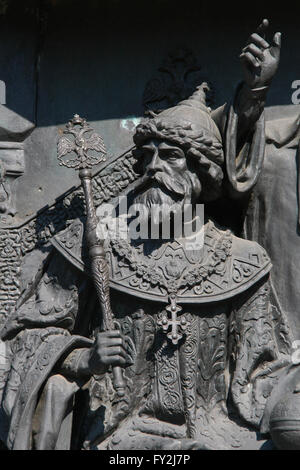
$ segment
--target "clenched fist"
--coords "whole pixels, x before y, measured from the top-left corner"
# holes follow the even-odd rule
[[[109,366],[126,366],[132,364],[132,357],[130,356],[128,338],[122,335],[119,330],[112,330],[104,332],[98,334],[94,345],[89,351],[88,366],[92,374],[100,374],[105,372]]]

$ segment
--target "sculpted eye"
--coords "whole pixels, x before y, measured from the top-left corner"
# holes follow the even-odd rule
[[[166,156],[169,160],[174,161],[184,157],[184,155],[182,151],[179,150],[181,149],[173,149],[169,151],[168,152]]]

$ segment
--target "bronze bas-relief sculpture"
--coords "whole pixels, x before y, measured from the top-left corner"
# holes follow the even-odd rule
[[[105,329],[99,313],[100,308],[87,240],[91,229],[82,216],[50,240],[52,249],[3,327],[0,335],[11,352],[11,362],[6,374],[1,406],[1,440],[11,449],[44,449],[67,448],[106,449],[206,449],[260,448],[257,432],[268,438],[271,434],[278,446],[300,446],[292,430],[283,436],[278,422],[285,404],[284,393],[288,393],[290,409],[297,400],[297,366],[291,364],[291,343],[288,325],[269,279],[271,262],[265,250],[255,242],[239,238],[228,228],[221,227],[208,217],[205,222],[203,247],[190,249],[190,238],[172,236],[168,239],[127,240],[117,237],[110,225],[104,244],[110,276],[110,307],[116,328]],[[266,19],[250,38],[241,55],[245,80],[238,89],[233,105],[212,111],[206,105],[207,84],[203,84],[187,99],[146,119],[137,127],[134,138],[140,175],[127,195],[131,204],[140,204],[149,209],[156,203],[166,208],[175,205],[177,212],[184,211],[184,205],[216,201],[222,197],[225,179],[231,198],[247,195],[256,184],[262,165],[265,147],[264,108],[266,94],[279,62],[280,34],[276,32],[271,45],[265,40]],[[113,369],[117,367],[123,368],[124,394],[114,391]],[[147,222],[149,216],[146,210],[142,215]],[[82,124],[77,116],[73,123]]]

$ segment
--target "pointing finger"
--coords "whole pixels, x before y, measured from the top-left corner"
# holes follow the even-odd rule
[[[265,34],[267,29],[269,25],[269,23],[268,19],[264,19],[258,27],[256,31],[256,33],[264,38],[265,38]]]

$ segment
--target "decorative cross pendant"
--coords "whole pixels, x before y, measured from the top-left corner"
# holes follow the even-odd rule
[[[159,326],[162,326],[163,331],[167,332],[171,326],[171,331],[168,332],[167,337],[171,340],[174,345],[177,345],[179,341],[183,336],[183,334],[189,324],[184,315],[182,315],[178,320],[177,313],[183,309],[177,305],[176,298],[176,294],[171,294],[169,298],[170,304],[166,308],[167,311],[171,313],[171,318],[169,318],[166,312],[161,319],[157,322]]]

